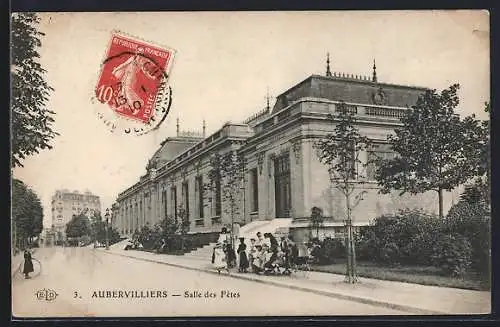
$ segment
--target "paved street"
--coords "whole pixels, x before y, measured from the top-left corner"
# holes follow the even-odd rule
[[[281,316],[304,315],[387,315],[408,314],[404,312],[329,297],[321,295],[243,280],[185,269],[108,254],[102,251],[86,248],[58,248],[39,248],[34,257],[42,263],[41,268],[35,263],[35,273],[32,279],[25,280],[21,274],[16,273],[12,280],[13,298],[13,315],[20,317],[54,317],[97,316],[104,317],[129,316],[201,316],[224,315],[229,316],[250,315],[274,315]],[[37,300],[36,292],[43,289],[56,291],[58,295],[54,301]],[[186,292],[190,295],[201,295],[201,297],[185,297]],[[212,294],[211,298],[204,297],[207,292]],[[101,295],[110,297],[100,299]]]

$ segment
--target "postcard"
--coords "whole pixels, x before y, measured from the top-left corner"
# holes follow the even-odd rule
[[[490,86],[489,12],[480,10],[430,10],[426,11],[94,12],[11,13],[11,27],[12,303],[12,318],[151,317],[340,316],[489,314],[491,310],[491,225],[489,128]]]

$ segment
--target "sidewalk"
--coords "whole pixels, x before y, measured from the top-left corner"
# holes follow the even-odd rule
[[[24,259],[24,253],[21,251],[16,255],[11,254],[11,277],[15,275],[18,270],[20,269],[20,265],[23,263]],[[32,249],[32,254],[34,254],[36,253],[36,249]]]
[[[18,270],[24,259],[23,254],[22,252],[14,256],[15,255],[11,255],[11,276],[14,276]]]
[[[287,288],[300,290],[337,298],[404,311],[410,314],[430,315],[435,314],[489,314],[491,306],[491,297],[490,292],[485,292],[414,284],[365,278],[360,278],[360,284],[345,284],[343,275],[318,272],[300,272],[291,276],[267,276],[244,273],[231,272],[230,276],[226,274],[221,276],[248,280]],[[188,269],[217,274],[212,268],[209,258],[203,260],[182,256],[169,255],[138,251],[126,251],[112,247],[110,250],[98,249],[109,254],[119,255],[136,259],[155,262]]]

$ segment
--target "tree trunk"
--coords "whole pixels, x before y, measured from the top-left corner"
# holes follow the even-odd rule
[[[439,218],[442,219],[443,217],[443,189],[439,188],[438,191],[438,195],[439,209]]]
[[[346,210],[347,214],[346,227],[347,239],[346,243],[347,249],[347,271],[346,275],[345,282],[350,283],[357,283],[358,279],[357,278],[355,258],[355,249],[353,235],[352,224],[352,220],[351,216],[350,209],[351,208],[349,195],[346,194]]]

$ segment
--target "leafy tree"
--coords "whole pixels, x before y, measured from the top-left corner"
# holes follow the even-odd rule
[[[181,240],[181,249],[185,249],[185,236],[189,230],[189,224],[190,226],[189,220],[186,209],[184,209],[182,205],[178,207],[178,212],[177,216],[178,218],[177,229],[177,233],[180,234]]]
[[[434,90],[429,90],[419,97],[415,106],[407,110],[405,116],[401,120],[402,126],[396,129],[395,134],[387,137],[393,151],[397,154],[394,159],[380,160],[376,175],[381,193],[387,193],[393,190],[398,190],[403,194],[407,192],[415,194],[431,191],[437,192],[439,205],[439,216],[443,218],[443,191],[449,191],[466,182],[484,169],[479,166],[484,155],[483,146],[485,135],[480,123],[472,115],[462,120],[454,111],[459,102],[457,92],[459,88],[459,84],[454,84],[439,94]]]
[[[366,177],[362,175],[363,169],[357,169],[367,165],[359,159],[360,153],[364,151],[369,147],[371,143],[369,139],[361,135],[355,125],[355,119],[347,109],[344,103],[338,105],[338,111],[336,115],[330,115],[330,118],[335,127],[334,131],[318,141],[315,145],[318,154],[319,160],[327,166],[332,186],[339,190],[343,195],[345,199],[346,214],[347,258],[346,281],[352,283],[357,282],[356,266],[355,261],[355,248],[352,224],[352,217],[351,213],[353,209],[361,200],[366,191],[360,188],[360,181]]]
[[[43,227],[43,208],[40,200],[36,193],[27,186],[21,181],[17,179],[12,179],[12,204],[12,218],[15,246],[23,246],[30,242],[31,238],[39,235]]]
[[[235,150],[232,150],[224,154],[214,153],[210,159],[211,170],[209,172],[209,183],[205,186],[216,194],[220,191],[221,201],[221,206],[224,202],[224,212],[231,217],[231,235],[233,235],[233,227],[237,216],[241,214],[240,209],[240,203],[242,199],[241,189],[244,177],[244,170],[245,162],[243,157]]]
[[[98,242],[102,244],[106,242],[106,230],[107,228],[107,237],[109,244],[113,244],[120,241],[120,234],[116,229],[111,227],[111,224],[107,225],[105,220],[103,220],[100,212],[94,212],[90,219],[91,225],[90,231],[92,235],[91,236],[93,240]]]
[[[465,190],[460,196],[460,202],[465,202],[469,204],[476,204],[483,205],[489,208],[491,199],[490,196],[490,188],[488,183],[481,178],[477,178],[471,183],[465,185]]]
[[[323,211],[321,208],[317,207],[313,207],[311,210],[311,215],[310,226],[311,228],[316,230],[316,238],[319,238],[319,228],[323,225],[324,219],[323,215]]]
[[[76,238],[91,234],[90,222],[88,218],[85,214],[77,214],[79,215],[74,215],[71,220],[67,223],[66,228],[66,236],[68,237],[72,237]]]
[[[50,140],[59,134],[52,130],[53,117],[55,113],[46,108],[50,93],[55,90],[47,84],[44,78],[45,71],[38,61],[39,56],[38,49],[41,45],[40,37],[45,34],[37,30],[37,25],[40,20],[36,13],[13,13],[12,18],[11,53],[12,63],[11,75],[12,85],[11,121],[12,131],[12,153],[11,162],[13,167],[22,166],[22,161],[28,156],[38,153],[40,149],[51,149]]]

